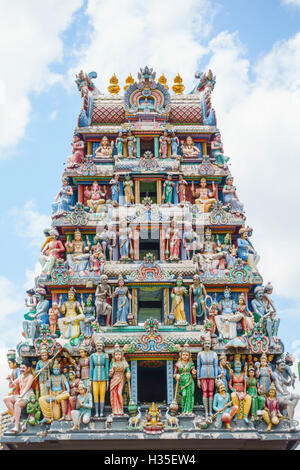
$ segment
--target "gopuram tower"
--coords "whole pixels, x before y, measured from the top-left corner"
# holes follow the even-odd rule
[[[223,146],[211,100],[216,81],[212,72],[196,74],[197,84],[187,95],[179,73],[175,78],[171,93],[164,74],[158,80],[152,68],[141,68],[136,80],[129,74],[122,96],[117,76],[111,78],[107,94],[100,93],[93,81],[98,74],[80,72],[75,79],[83,101],[72,143],[72,154],[66,159],[61,187],[52,205],[52,226],[45,229],[46,238],[40,254],[41,273],[27,294],[22,337],[8,355],[11,373],[7,395],[4,399],[8,411],[3,416],[6,426],[0,443],[10,449],[205,449],[291,449],[296,447],[300,437],[294,415],[299,398],[293,388],[296,377],[292,371],[293,358],[286,354],[279,336],[280,317],[272,300],[272,285],[264,282],[258,268],[259,256],[251,241],[252,229],[247,225],[243,204],[240,200]]]

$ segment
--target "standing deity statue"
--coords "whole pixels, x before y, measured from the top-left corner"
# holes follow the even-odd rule
[[[92,294],[89,295],[86,300],[86,304],[84,304],[83,298],[83,294],[81,294],[81,306],[83,311],[84,317],[84,319],[80,321],[80,329],[81,333],[85,338],[89,338],[92,336],[93,332],[92,324],[95,322],[96,318],[96,309],[93,303],[93,299]]]
[[[103,230],[100,234],[100,240],[104,255],[106,260],[109,259],[111,262],[113,259],[113,253],[114,249],[116,246],[116,233],[111,223],[110,223],[106,225],[105,225]]]
[[[184,305],[184,297],[188,295],[188,291],[183,285],[183,280],[181,276],[178,276],[176,283],[176,287],[173,288],[171,293],[172,303],[171,312],[175,319],[175,324],[180,325],[187,325],[185,310]]]
[[[18,378],[20,374],[20,370],[17,366],[16,358],[16,354],[15,350],[9,350],[7,354],[7,356],[8,366],[11,371],[11,372],[6,378],[9,382],[8,386],[11,390],[9,394],[10,395],[14,395],[15,391],[15,386],[13,385],[14,381]]]
[[[117,175],[115,175],[110,181],[109,183],[111,187],[112,199],[113,204],[117,205],[119,203],[120,187],[119,176]]]
[[[281,413],[280,414],[279,400],[276,395],[276,386],[272,383],[269,389],[268,395],[265,400],[265,406],[262,412],[262,416],[265,422],[268,424],[267,431],[271,431],[273,425],[278,425],[281,418],[282,419],[283,417]]]
[[[176,222],[173,218],[170,223],[170,227],[167,230],[165,236],[165,251],[166,259],[170,260],[171,261],[180,259],[180,257],[181,235],[179,230],[176,226]]]
[[[27,343],[33,344],[33,340],[37,337],[38,329],[38,321],[36,318],[37,314],[36,312],[37,302],[38,304],[34,289],[30,289],[25,292],[29,295],[25,300],[25,304],[29,311],[24,316],[23,326],[23,330],[25,337]]]
[[[219,360],[218,371],[219,381],[222,381],[225,387],[226,392],[228,392],[228,382],[230,378],[230,375],[232,371],[229,362],[227,361],[227,357],[225,353],[221,353]]]
[[[70,389],[70,394],[68,402],[68,408],[67,415],[68,419],[66,420],[70,420],[70,417],[73,409],[74,411],[76,408],[77,397],[79,393],[79,389],[78,388],[80,381],[80,379],[76,377],[76,373],[72,368],[69,372],[68,377],[68,381]]]
[[[189,292],[191,299],[193,298],[193,302],[191,302],[192,307],[191,312],[192,310],[192,319],[191,323],[194,325],[201,322],[203,319],[207,320],[206,301],[207,293],[204,284],[200,280],[199,274],[193,277],[193,283],[190,287]]]
[[[80,276],[89,276],[89,253],[91,244],[87,235],[86,238],[87,245],[85,246],[80,230],[77,229],[74,233],[74,238],[71,243],[68,239],[65,245],[67,252],[67,262],[69,269],[69,273],[71,277],[75,275]]]
[[[213,181],[212,186],[212,191],[209,190],[207,186],[206,178],[200,178],[200,187],[195,189],[194,181],[192,181],[191,192],[192,190],[192,195],[195,199],[195,203],[199,211],[205,213],[209,212],[210,208],[211,208],[212,204],[216,203],[218,197],[216,185]]]
[[[290,393],[288,389],[292,384],[292,380],[287,376],[286,369],[286,365],[285,360],[281,359],[276,363],[275,370],[272,375],[276,391],[279,402],[280,407],[284,410],[286,410],[287,416],[289,420],[290,424],[291,430],[295,430],[294,415],[295,409],[297,405],[300,398],[300,395],[294,392]]]
[[[86,190],[87,201],[87,205],[90,209],[90,212],[97,213],[99,213],[101,209],[101,206],[105,203],[106,199],[106,193],[101,187],[98,183],[97,181],[94,181],[90,187],[91,188]]]
[[[103,274],[100,279],[97,286],[95,294],[95,298],[96,312],[97,320],[100,326],[105,326],[106,320],[107,318],[107,325],[111,324],[110,323],[110,319],[112,311],[112,307],[108,301],[112,298],[111,288],[108,283],[108,279],[107,275]]]
[[[136,140],[131,131],[129,129],[129,131],[126,138],[127,146],[127,157],[130,158],[135,158],[136,156]]]
[[[132,232],[131,228],[127,226],[126,218],[122,218],[120,221],[119,228],[119,244],[120,256],[120,260],[127,260],[132,257],[133,253],[132,248]]]
[[[108,138],[105,135],[101,140],[100,144],[95,151],[95,156],[96,158],[105,159],[110,158],[112,157],[113,149],[113,140],[110,145]]]
[[[181,396],[181,409],[182,415],[192,415],[194,406],[194,395],[195,387],[194,380],[196,376],[197,372],[191,357],[191,353],[187,344],[180,350],[179,359],[175,366],[174,373],[174,377],[178,385],[176,385],[176,390],[179,388]],[[175,394],[174,400],[176,403],[176,392]]]
[[[48,301],[46,298],[46,291],[44,288],[40,287],[35,290],[36,294],[37,301],[38,301],[36,309],[36,319],[38,320],[38,324],[39,326],[43,324],[48,324],[49,299]]]
[[[242,314],[244,316],[241,320],[242,325],[244,334],[250,334],[252,331],[254,327],[254,317],[251,311],[247,307],[245,298],[243,294],[240,294],[239,297],[238,303],[237,312]]]
[[[167,179],[164,183],[163,186],[163,190],[162,201],[167,204],[169,204],[169,205],[173,203],[173,195],[175,183],[172,180],[172,175],[170,174],[168,174]]]
[[[40,359],[37,361],[35,369],[35,376],[39,375],[38,376],[39,390],[39,396],[43,396],[48,394],[49,392],[49,388],[47,384],[48,381],[50,376],[51,370],[48,352],[47,347],[48,346],[41,346],[40,351]]]
[[[82,308],[80,304],[76,299],[76,293],[75,288],[71,287],[68,293],[68,300],[63,303],[61,308],[61,312],[64,316],[58,319],[58,324],[61,336],[59,337],[64,340],[70,340],[79,338],[80,334],[80,322],[84,321],[85,317]]]
[[[48,313],[49,321],[49,329],[52,336],[53,337],[55,337],[58,324],[58,318],[60,317],[61,313],[61,304],[62,296],[60,296],[60,300],[59,303],[55,302],[52,303],[52,307],[50,308]]]
[[[115,145],[117,150],[117,156],[119,157],[123,157],[124,152],[123,148],[124,144],[123,132],[121,130],[118,134],[118,136],[115,141]]]
[[[75,134],[73,138],[72,147],[72,154],[71,156],[67,158],[67,163],[66,167],[69,169],[78,167],[83,161],[84,159],[84,142],[81,138],[79,134]]]
[[[55,359],[53,366],[52,375],[51,373],[50,379],[47,385],[49,388],[49,394],[39,397],[39,403],[44,417],[41,423],[51,423],[52,421],[69,419],[67,415],[68,409],[68,402],[70,395],[70,388],[67,380],[65,376],[61,372],[60,363]]]
[[[171,152],[172,156],[177,156],[178,154],[179,140],[175,133],[174,129],[172,132],[171,139]]]
[[[251,229],[242,228],[238,231],[241,237],[237,239],[238,253],[238,257],[244,261],[254,272],[257,272],[257,265],[260,258],[255,250],[252,245],[248,238],[249,235],[250,237]]]
[[[168,145],[170,142],[170,136],[169,138],[168,133],[166,130],[162,133],[164,134],[160,136],[159,141],[160,145],[159,152],[160,158],[167,158],[168,156]]]
[[[179,178],[176,190],[178,196],[178,200],[180,204],[184,204],[186,201],[186,190],[188,186],[188,185],[187,181],[184,180],[182,175],[179,175]]]
[[[224,155],[223,145],[221,141],[221,137],[220,133],[217,133],[211,143],[211,155],[215,160],[217,165],[223,167],[227,167],[227,162],[229,161],[229,157],[225,156]]]
[[[270,292],[270,288],[268,284],[265,288],[262,286],[257,286],[254,290],[254,298],[251,303],[253,310],[254,314],[258,317],[260,322],[265,328],[266,332],[269,342],[270,347],[274,347],[275,344],[274,337],[277,337],[280,320],[277,316],[273,304],[267,296],[267,292]]]
[[[186,222],[185,225],[185,230],[183,234],[182,241],[184,249],[185,247],[186,255],[187,259],[190,260],[191,258],[191,254],[192,252],[192,257],[196,255],[195,254],[198,244],[198,238],[197,233],[193,230],[192,225],[190,222]]]
[[[42,275],[50,276],[51,272],[54,268],[56,264],[57,259],[60,259],[65,251],[65,249],[61,241],[58,240],[59,234],[56,229],[50,229],[50,239],[44,246],[39,257],[39,261],[42,267]]]
[[[123,389],[125,384],[125,380],[130,381],[131,374],[128,363],[124,357],[124,353],[122,349],[117,345],[116,345],[113,352],[109,370],[110,384],[110,402],[112,410],[112,414],[115,415],[120,416],[124,415],[123,404]]]
[[[240,202],[236,193],[236,187],[233,186],[233,177],[229,175],[226,179],[226,183],[223,188],[223,201],[224,205],[230,204],[231,208],[231,212],[236,213],[243,214],[243,204],[241,203]]]
[[[62,188],[58,193],[56,197],[54,202],[52,204],[52,214],[53,218],[64,216],[66,214],[71,211],[72,205],[73,190],[71,184],[70,186],[69,178],[63,176],[62,181]]]
[[[238,406],[231,406],[232,403],[230,395],[227,391],[225,386],[223,382],[219,380],[218,385],[218,392],[214,394],[212,409],[218,414],[216,417],[216,425],[217,429],[221,429],[224,423],[226,429],[231,430],[230,423],[236,414],[238,410]]]
[[[101,235],[96,234],[94,238],[93,243],[90,249],[89,264],[91,273],[93,273],[95,277],[97,277],[101,275],[104,269],[104,264],[106,260],[105,254],[104,253],[102,244]]]
[[[99,418],[99,403],[100,405],[100,417],[103,417],[105,400],[105,394],[108,389],[109,381],[109,359],[108,354],[104,352],[104,344],[101,340],[96,343],[96,352],[90,356],[90,378],[92,385],[93,396],[95,405],[95,417]]]
[[[91,416],[91,410],[93,405],[92,396],[85,385],[81,380],[78,385],[78,394],[76,400],[76,409],[71,411],[71,418],[73,422],[73,426],[69,429],[71,431],[80,429],[80,423],[87,424],[90,422]]]
[[[196,146],[194,144],[193,140],[191,136],[188,136],[185,141],[181,146],[181,150],[184,158],[196,158],[198,157],[200,153],[200,149]]]
[[[127,175],[126,174],[124,184],[123,182],[124,190],[125,204],[127,205],[134,204],[134,194],[133,190],[134,184],[132,180],[130,180],[130,175]]]
[[[269,367],[266,354],[263,353],[260,358],[260,362],[256,362],[255,365],[257,369],[256,374],[257,379],[258,377],[258,390],[260,394],[260,395],[265,396],[268,394],[272,379],[273,376],[272,369]]]
[[[205,412],[205,417],[212,416],[212,411],[214,391],[215,381],[219,375],[218,364],[218,360],[217,353],[211,350],[211,339],[204,339],[203,350],[198,353],[197,360],[197,384],[199,388],[202,388],[203,396],[203,401]]]
[[[234,406],[237,406],[238,408],[237,416],[239,420],[244,420],[247,424],[249,423],[248,416],[250,411],[251,405],[252,400],[250,394],[246,393],[247,381],[247,375],[242,372],[241,362],[235,359],[234,366],[234,370],[231,375],[229,382],[229,388],[231,391],[231,398]]]
[[[76,367],[77,374],[89,391],[90,387],[90,358],[87,353],[87,349],[82,343],[79,349],[79,351],[80,357],[77,364],[77,369]]]
[[[260,411],[264,408],[265,400],[264,396],[259,393],[260,391],[257,386],[258,384],[258,380],[255,376],[255,370],[253,366],[250,366],[248,370],[248,376],[246,380],[247,393],[251,396],[251,421],[259,421],[258,411]]]
[[[116,320],[115,326],[120,325],[128,325],[128,316],[130,312],[130,305],[132,297],[129,291],[128,287],[126,287],[123,277],[119,276],[118,282],[118,286],[113,293],[113,297],[117,297],[117,309],[116,316],[117,322]]]

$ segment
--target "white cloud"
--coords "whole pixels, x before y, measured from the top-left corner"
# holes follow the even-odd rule
[[[285,5],[291,5],[300,6],[300,0],[282,0],[282,3]]]
[[[63,78],[51,70],[51,64],[63,61],[63,42],[60,34],[65,31],[72,22],[72,15],[82,4],[82,0],[66,0],[62,2],[58,0],[34,0],[7,2],[2,1],[0,24],[0,58],[1,64],[5,64],[1,71],[0,84],[0,123],[1,131],[0,150],[4,150],[0,154],[0,158],[7,158],[9,148],[17,143],[25,134],[25,130],[29,121],[31,108],[30,95],[33,91],[39,93]]]
[[[17,235],[21,237],[31,239],[31,246],[41,246],[44,241],[45,237],[43,233],[43,230],[51,227],[51,220],[50,216],[39,213],[34,202],[32,201],[27,201],[23,207],[19,208],[15,207],[10,212],[12,218],[14,222],[14,228]]]
[[[55,120],[57,116],[57,111],[55,110],[51,112],[49,116],[50,121],[51,120]]]
[[[3,276],[0,276],[0,320],[7,316],[15,313],[21,309],[24,305],[24,301],[18,291],[15,284]]]

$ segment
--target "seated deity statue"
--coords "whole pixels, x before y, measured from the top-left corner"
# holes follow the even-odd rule
[[[54,218],[63,216],[69,212],[71,211],[72,206],[72,202],[73,190],[69,182],[68,178],[64,177],[62,180],[62,188],[58,193],[56,197],[54,202],[52,204],[52,217]]]
[[[239,231],[240,236],[237,240],[238,252],[238,257],[244,261],[254,272],[258,272],[257,269],[257,265],[260,259],[260,258],[254,248],[248,237],[250,236],[252,232],[251,229],[242,227]]]
[[[87,244],[86,247],[82,237],[81,232],[77,229],[74,233],[74,238],[71,243],[68,239],[65,245],[67,252],[67,263],[69,270],[70,276],[78,275],[79,276],[89,276],[89,260],[90,256],[89,253],[91,244],[87,236],[86,238]]]
[[[207,187],[206,178],[201,178],[200,183],[200,187],[195,189],[194,182],[192,182],[191,191],[192,189],[192,194],[195,199],[195,203],[199,211],[205,213],[209,212],[210,208],[211,208],[212,204],[216,203],[218,197],[217,194],[217,189],[214,182],[212,185],[212,192]]]
[[[64,246],[60,240],[58,240],[59,234],[56,229],[50,229],[50,238],[48,242],[44,246],[41,252],[40,256],[39,261],[42,267],[42,275],[49,276],[55,267],[57,260],[61,258],[65,250]]]
[[[103,189],[98,183],[99,182],[95,181],[91,184],[90,191],[88,188],[85,192],[85,194],[88,198],[87,201],[87,205],[90,209],[91,212],[97,213],[100,211],[101,205],[105,203],[106,197],[106,193]]]
[[[75,339],[79,337],[81,333],[80,324],[85,321],[85,316],[81,305],[76,299],[76,292],[74,288],[71,288],[68,293],[68,300],[63,303],[61,307],[61,312],[63,317],[58,319],[58,324],[60,332],[60,336],[59,340],[68,340]]]
[[[242,214],[244,213],[243,208],[243,204],[240,202],[236,193],[236,188],[233,184],[233,177],[229,175],[226,179],[226,185],[224,185],[223,190],[223,199],[224,205],[230,204],[231,208],[231,212],[235,213]]]
[[[95,151],[95,157],[98,158],[104,159],[111,158],[112,156],[113,148],[112,150],[112,145],[109,144],[109,141],[107,137],[105,135],[102,139],[100,144]]]
[[[186,139],[184,145],[183,143],[181,147],[182,153],[184,158],[196,158],[199,156],[200,152],[199,148],[196,146],[194,144],[193,140],[191,136],[188,136]]]
[[[235,301],[231,297],[231,290],[227,287],[224,291],[224,295],[223,299],[219,303],[219,310],[220,314],[215,317],[217,327],[219,334],[219,340],[231,340],[237,337],[237,323],[241,321],[243,317],[242,313],[237,311],[238,307]]]
[[[195,255],[193,259],[194,263],[197,263],[197,274],[205,273],[210,274],[217,274],[220,267],[221,260],[224,260],[225,253],[221,251],[220,252],[216,242],[213,239],[211,229],[207,228],[204,235],[204,239],[203,243],[200,243],[200,252]]]
[[[211,156],[216,159],[215,160],[217,165],[223,168],[228,166],[227,165],[228,160],[229,162],[229,157],[225,156],[224,155],[223,145],[221,141],[221,137],[220,133],[217,133],[214,138],[214,139],[211,143]]]
[[[72,147],[72,154],[71,156],[67,158],[67,168],[75,168],[77,167],[83,162],[84,158],[84,142],[85,141],[81,140],[80,135],[76,134],[75,134],[73,138]]]

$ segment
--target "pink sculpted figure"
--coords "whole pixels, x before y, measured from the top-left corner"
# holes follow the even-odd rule
[[[72,154],[67,160],[67,168],[73,168],[80,165],[83,161],[84,157],[84,141],[81,140],[79,135],[75,134],[73,138],[72,147]]]
[[[178,199],[180,204],[186,202],[186,189],[188,185],[188,183],[184,180],[182,175],[179,175],[179,179],[178,184],[176,190],[178,195]]]

